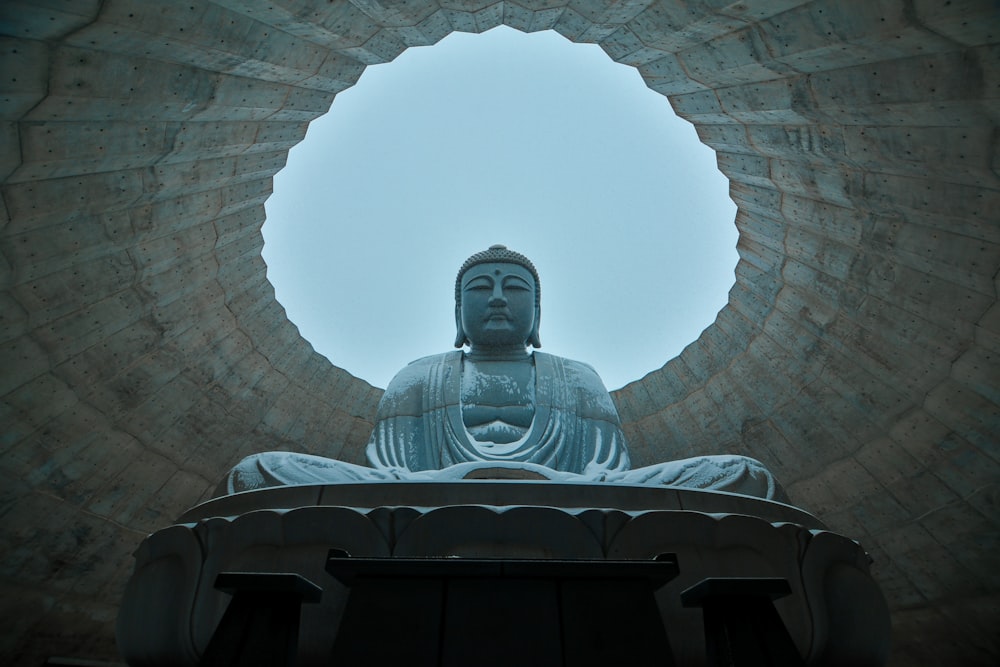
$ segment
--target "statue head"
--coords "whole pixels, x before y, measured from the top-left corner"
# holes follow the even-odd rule
[[[536,269],[528,258],[501,245],[493,245],[487,250],[474,254],[465,261],[459,270],[455,286],[455,310],[457,333],[454,347],[461,347],[467,343],[487,346],[520,344],[537,348],[541,346],[539,335],[540,309],[540,283]]]

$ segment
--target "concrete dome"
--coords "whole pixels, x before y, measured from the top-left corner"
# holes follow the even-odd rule
[[[5,663],[40,664],[49,655],[113,659],[113,619],[137,542],[207,495],[224,471],[247,453],[286,447],[359,461],[381,391],[329,363],[301,338],[276,301],[261,258],[263,205],[291,147],[368,64],[390,61],[408,46],[433,44],[452,31],[480,32],[502,24],[526,31],[554,29],[575,42],[597,42],[615,60],[635,67],[716,152],[737,204],[740,260],[727,308],[681,356],[615,393],[637,465],[699,453],[736,452],[762,459],[785,483],[793,500],[868,548],[894,615],[894,664],[992,664],[998,653],[998,479],[1000,312],[997,302],[1000,239],[997,119],[1000,114],[1000,22],[993,2],[792,0],[729,4],[665,0],[411,1],[242,0],[13,2],[0,6],[2,69],[0,129],[3,425],[0,453]]]

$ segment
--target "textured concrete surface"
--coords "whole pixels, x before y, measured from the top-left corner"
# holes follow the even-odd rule
[[[139,539],[206,495],[224,470],[250,452],[289,447],[358,461],[381,391],[331,365],[298,336],[266,281],[260,231],[272,177],[313,120],[370,64],[389,61],[409,46],[433,44],[452,31],[482,31],[501,24],[528,31],[553,29],[576,42],[598,42],[612,58],[637,68],[716,152],[737,203],[740,261],[728,305],[709,328],[677,358],[615,394],[637,465],[704,452],[733,452],[760,458],[780,476],[795,501],[868,548],[894,614],[894,664],[996,664],[1000,576],[997,499],[1000,477],[1000,306],[996,305],[1000,259],[1000,12],[992,0],[795,0],[737,3],[674,0],[600,1],[187,0],[8,0],[0,5],[0,419],[0,609],[0,658],[7,664],[39,665],[47,655],[113,659],[112,618]]]

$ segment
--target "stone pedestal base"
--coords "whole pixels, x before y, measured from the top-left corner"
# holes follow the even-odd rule
[[[363,558],[426,558],[545,559],[575,561],[648,561],[663,553],[676,554],[679,575],[657,591],[655,598],[677,665],[705,665],[706,647],[702,609],[683,607],[680,594],[708,577],[777,578],[786,580],[792,593],[773,603],[806,665],[883,665],[888,651],[888,612],[880,591],[869,575],[867,556],[856,542],[827,531],[812,515],[779,503],[719,492],[600,484],[559,484],[530,481],[469,481],[446,483],[371,482],[362,484],[287,487],[248,492],[210,501],[188,511],[176,524],[147,537],[136,553],[136,571],[128,584],[118,620],[118,645],[129,665],[196,665],[230,600],[213,586],[219,572],[286,572],[299,574],[323,588],[322,603],[303,606],[298,650],[300,665],[328,665],[344,611],[348,589],[324,570],[330,548]],[[394,641],[393,626],[381,626],[386,641]]]

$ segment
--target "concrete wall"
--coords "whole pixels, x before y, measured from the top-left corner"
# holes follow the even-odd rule
[[[997,121],[1000,111],[1000,15],[991,0],[790,0],[731,4],[680,0],[468,1],[174,0],[9,0],[0,5],[0,411],[0,551],[2,558],[0,658],[7,664],[40,664],[46,655],[113,658],[112,620],[137,541],[209,493],[223,471],[247,453],[271,449],[311,449],[357,462],[381,391],[330,364],[303,341],[274,298],[260,254],[263,204],[290,148],[368,64],[389,61],[409,46],[432,44],[454,30],[479,32],[501,24],[528,31],[554,29],[574,41],[599,43],[613,59],[634,66],[714,148],[738,205],[740,264],[727,308],[681,356],[615,394],[638,464],[703,452],[731,451],[759,457],[785,481],[793,500],[868,547],[895,617],[895,664],[993,664],[998,654],[998,536],[1000,313],[997,301],[1000,236]]]

